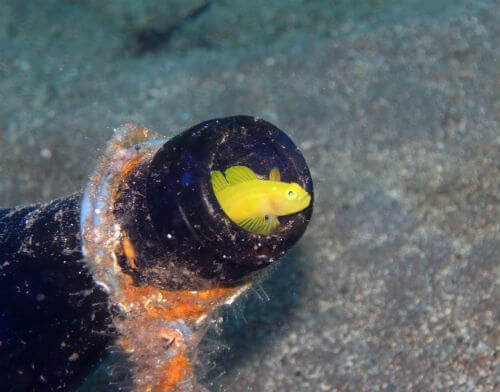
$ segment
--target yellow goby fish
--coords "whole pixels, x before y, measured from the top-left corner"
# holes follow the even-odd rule
[[[268,234],[279,226],[280,222],[277,217],[292,214],[300,211],[309,206],[312,197],[297,183],[280,182],[280,173],[278,168],[273,168],[270,172],[268,180],[259,179],[253,171],[245,166],[234,166],[226,169],[223,175],[221,171],[211,171],[211,179],[214,192],[221,207],[229,218],[243,228],[249,231],[260,234]]]

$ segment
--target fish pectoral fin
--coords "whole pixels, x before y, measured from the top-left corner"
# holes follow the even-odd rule
[[[242,221],[237,224],[246,230],[259,234],[267,234],[271,232],[275,229],[280,225],[278,218],[274,216],[270,216],[266,217],[261,217],[249,218]]]
[[[214,192],[217,196],[219,192],[228,187],[229,187],[229,184],[223,174],[219,171],[212,171],[211,174],[211,180]]]
[[[280,224],[280,223],[277,217],[275,216],[266,216],[265,221],[266,219],[266,226],[269,230],[268,233],[271,232],[277,228]]]
[[[233,185],[258,179],[254,172],[246,166],[232,166],[225,171],[225,174],[228,184]]]
[[[273,167],[270,172],[269,175],[269,180],[272,181],[280,182],[280,172],[278,167]]]

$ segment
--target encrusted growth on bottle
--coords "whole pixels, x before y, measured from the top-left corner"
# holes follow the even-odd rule
[[[192,367],[196,361],[196,350],[215,309],[248,289],[248,284],[232,287],[214,287],[202,290],[167,290],[156,287],[152,284],[137,284],[132,277],[121,269],[119,258],[124,257],[132,269],[137,268],[135,262],[136,252],[133,244],[114,213],[120,187],[136,166],[150,159],[166,140],[153,132],[130,124],[116,130],[84,195],[81,218],[84,255],[96,283],[105,289],[109,296],[109,306],[119,309],[120,313],[112,322],[119,335],[117,343],[129,357],[132,365],[134,391],[200,391],[204,388],[195,381]]]

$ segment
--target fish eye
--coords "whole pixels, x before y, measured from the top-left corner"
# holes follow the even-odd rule
[[[292,190],[289,190],[287,193],[287,198],[290,199],[294,199],[296,196],[296,192]]]

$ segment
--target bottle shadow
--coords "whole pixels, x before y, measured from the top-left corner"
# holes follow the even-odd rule
[[[271,272],[267,273],[259,283],[255,283],[235,304],[223,308],[217,316],[222,319],[216,328],[210,328],[200,344],[199,359],[200,366],[197,370],[198,380],[212,391],[221,391],[221,383],[227,385],[236,375],[242,364],[255,361],[269,343],[287,333],[291,321],[296,317],[295,311],[300,305],[302,294],[306,287],[307,279],[304,260],[300,246],[295,246]]]

